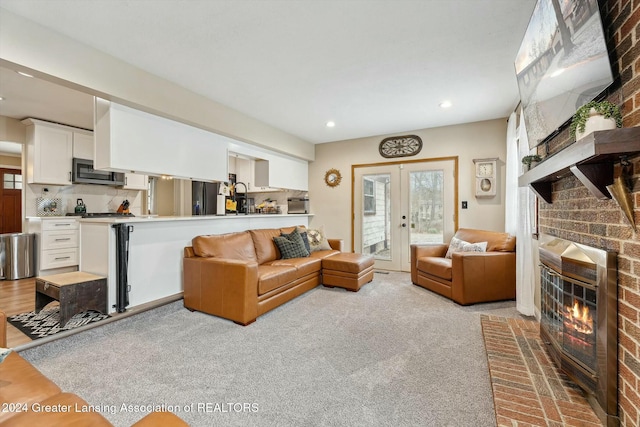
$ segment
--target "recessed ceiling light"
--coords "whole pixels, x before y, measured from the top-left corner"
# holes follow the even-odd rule
[[[33,78],[34,76],[25,72],[19,71],[16,72],[21,75],[26,77]]]
[[[438,105],[442,108],[448,108],[452,106],[452,105],[451,101],[445,101],[447,100],[443,101]]]
[[[335,127],[335,122],[331,121],[328,121],[326,124],[326,126],[331,128],[334,127]]]
[[[2,101],[6,98],[0,96],[0,101]]]

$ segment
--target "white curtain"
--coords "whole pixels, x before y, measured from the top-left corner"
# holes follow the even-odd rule
[[[518,177],[522,172],[521,158],[529,153],[528,141],[524,121],[520,120],[520,126],[516,127],[516,114],[512,113],[508,123],[507,136],[506,184],[505,207],[505,231],[516,235],[516,309],[524,315],[531,316],[535,315],[535,304],[534,300],[535,288],[537,282],[535,277],[536,273],[532,234],[535,226],[535,196],[528,187],[518,187]]]

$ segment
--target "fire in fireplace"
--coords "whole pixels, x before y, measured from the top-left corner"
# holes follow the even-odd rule
[[[617,408],[617,287],[616,254],[543,234],[539,238],[539,247],[541,279],[541,336],[554,362],[587,393],[590,402],[605,424],[609,426],[618,425]]]

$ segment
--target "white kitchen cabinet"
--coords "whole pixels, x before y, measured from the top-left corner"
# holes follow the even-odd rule
[[[125,173],[125,183],[122,189],[135,190],[148,190],[148,175],[139,174],[133,173]]]
[[[34,119],[27,119],[21,122],[26,125],[27,138],[26,149],[27,158],[26,167],[27,183],[66,185],[71,185],[71,174],[73,150],[73,128],[58,125]]]
[[[81,130],[74,130],[73,133],[73,157],[76,158],[94,160],[94,143],[93,132]]]
[[[45,275],[77,270],[79,263],[79,223],[77,219],[72,217],[61,217],[59,218],[45,218],[29,219],[29,232],[36,234],[38,242],[37,247],[38,253],[36,258],[38,259],[37,275]]]
[[[95,168],[128,173],[134,171],[141,174],[158,175],[168,175],[178,178],[207,181],[228,181],[228,138],[182,123],[104,100],[96,98],[94,132],[96,144]]]
[[[255,165],[255,186],[274,188],[308,191],[308,162],[300,160],[286,158],[278,156],[268,156],[267,160],[256,160]]]

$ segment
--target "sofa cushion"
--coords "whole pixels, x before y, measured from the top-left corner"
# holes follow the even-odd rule
[[[322,260],[319,258],[306,257],[308,258],[303,258],[283,259],[274,261],[269,264],[275,266],[292,266],[296,268],[298,272],[298,277],[302,277],[309,274],[318,272],[321,270],[321,266]]]
[[[330,249],[332,250],[323,250],[313,251],[310,253],[310,257],[319,259],[323,259],[340,253],[342,252],[336,250]]]
[[[417,270],[440,278],[445,280],[452,281],[452,260],[447,258],[435,257],[422,257],[417,259],[416,264]]]
[[[246,232],[239,232],[220,235],[214,235],[198,236],[192,240],[193,250],[196,255],[202,257],[211,257],[231,259],[256,261],[257,259],[253,241],[250,234]]]
[[[289,265],[258,265],[258,295],[262,295],[289,283],[298,278],[298,273],[296,267]]]
[[[279,250],[273,240],[274,237],[280,236],[282,230],[278,229],[258,229],[256,230],[250,230],[251,237],[252,237],[258,264],[263,264],[281,258]]]
[[[483,230],[459,228],[454,236],[469,243],[488,242],[486,250],[488,252],[493,252],[497,251],[502,252],[515,252],[516,237],[507,233]]]

